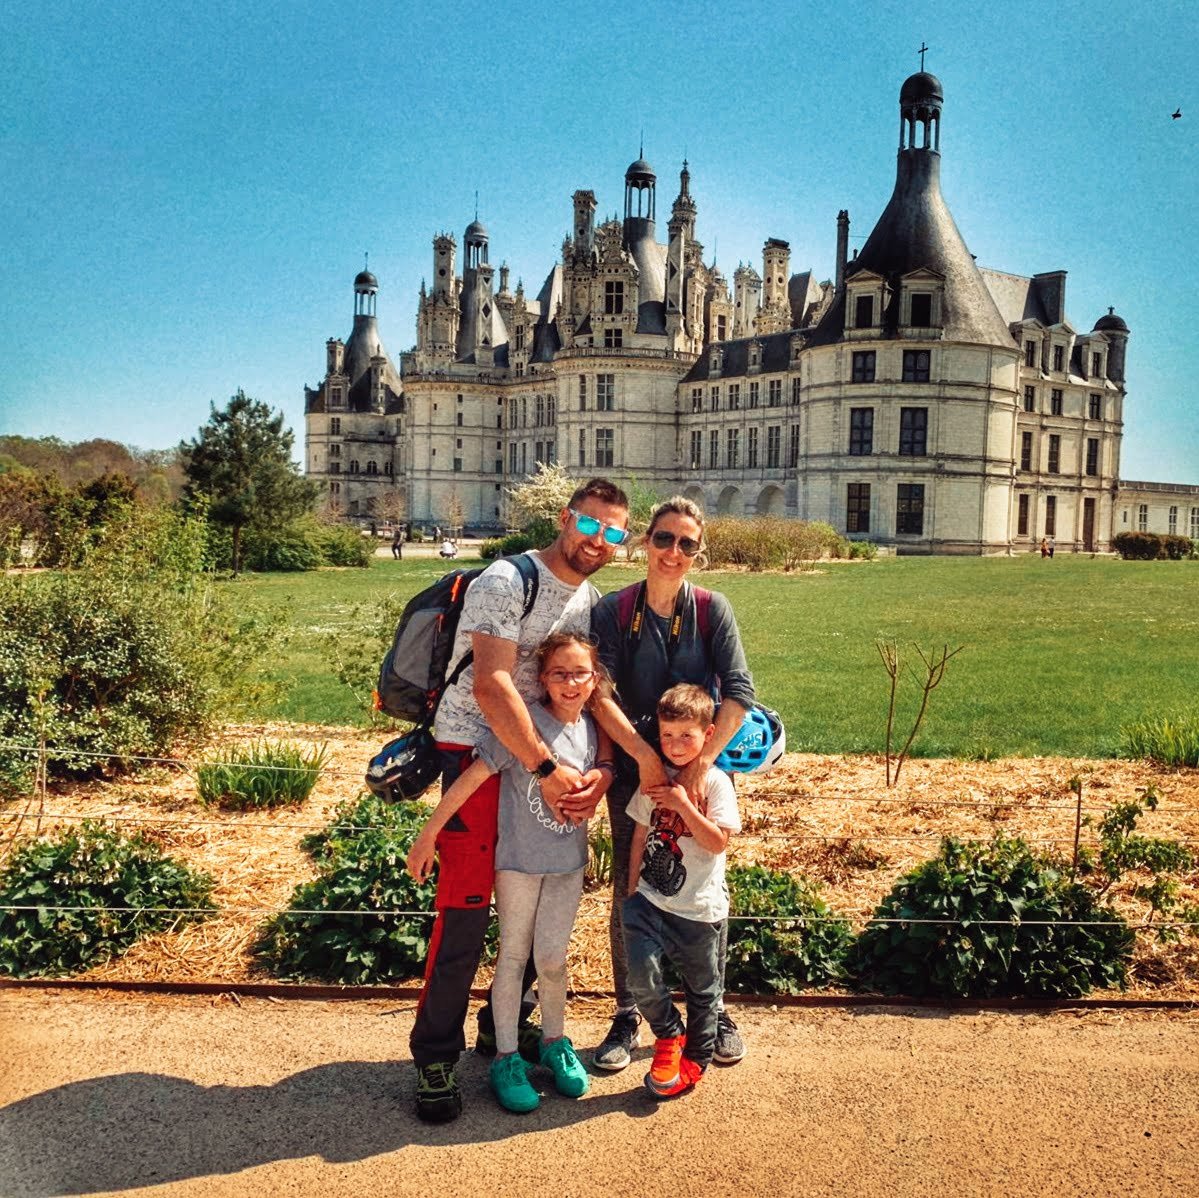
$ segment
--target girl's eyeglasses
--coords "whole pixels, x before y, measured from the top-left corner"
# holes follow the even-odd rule
[[[560,669],[556,669],[548,672],[544,676],[547,681],[559,685],[570,683],[581,685],[591,680],[595,675],[597,671],[580,669],[571,671]]]
[[[700,552],[701,543],[687,536],[680,536],[676,537],[668,531],[661,530],[653,533],[650,539],[652,545],[659,550],[669,550],[677,544],[679,551],[689,558],[693,558]]]
[[[619,528],[573,509],[568,509],[574,520],[576,528],[582,535],[590,537],[603,530],[603,538],[606,543],[614,546],[618,546],[624,543],[630,535],[628,530]]]

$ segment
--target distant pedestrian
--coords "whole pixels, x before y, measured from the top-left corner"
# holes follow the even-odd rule
[[[1043,537],[1040,543],[1040,553],[1043,560],[1049,556],[1049,548],[1047,539]]]
[[[1048,543],[1048,556],[1051,560],[1054,556],[1055,550],[1055,538],[1049,538]]]
[[[397,527],[394,532],[391,544],[391,549],[394,560],[402,560],[402,550],[404,539],[403,527]]]

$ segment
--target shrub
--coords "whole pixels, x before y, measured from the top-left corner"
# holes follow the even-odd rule
[[[19,846],[0,874],[0,972],[16,976],[59,976],[78,972],[120,955],[142,936],[202,917],[199,910],[213,910],[210,900],[212,881],[208,875],[192,872],[140,833],[128,837],[98,821],[84,821],[79,827]],[[35,906],[37,910],[3,910],[4,905]],[[54,907],[90,909],[57,911]]]
[[[484,542],[479,553],[486,560],[493,560],[500,557],[509,556],[532,549],[543,547],[534,536],[525,532],[507,534],[504,538],[490,539]]]
[[[324,564],[331,566],[366,568],[370,566],[374,556],[374,543],[361,535],[354,529],[344,525],[337,524],[323,526],[322,552]]]
[[[1177,560],[1192,559],[1197,556],[1195,544],[1187,537],[1170,534],[1134,531],[1118,533],[1113,539],[1113,546],[1124,560]]]
[[[295,888],[289,910],[318,912],[314,914],[279,914],[266,922],[255,950],[271,973],[285,979],[317,979],[340,984],[375,984],[418,976],[423,968],[433,926],[434,878],[420,885],[406,872],[405,859],[409,846],[430,812],[421,802],[389,804],[369,795],[357,801],[339,806],[331,826],[301,842],[321,868],[318,879]],[[333,914],[343,910],[420,912],[400,915]],[[490,942],[494,951],[494,922]]]
[[[0,740],[23,746],[49,745],[48,777],[79,776],[132,764],[133,757],[163,755],[180,740],[195,739],[249,693],[243,679],[248,664],[266,659],[274,631],[256,611],[240,612],[201,570],[205,548],[204,522],[162,510],[131,506],[120,528],[111,528],[104,544],[87,551],[82,569],[28,577],[0,576]],[[10,751],[0,754],[0,774],[9,792],[26,790],[33,782],[33,754]]]
[[[309,752],[294,744],[262,742],[256,745],[229,750],[214,761],[203,764],[196,770],[199,796],[204,803],[242,810],[301,803],[309,796],[319,777],[326,760],[326,748],[322,746]]]
[[[242,568],[260,572],[271,571],[285,572],[313,570],[325,565],[349,567],[368,567],[373,559],[374,544],[349,525],[325,522],[310,514],[278,527],[247,529],[242,540]],[[218,539],[219,550],[218,563],[221,568],[230,568],[232,560],[232,538],[226,533]]]
[[[1123,985],[1135,935],[1120,916],[1053,861],[1035,856],[1025,841],[997,836],[990,844],[945,838],[938,855],[901,878],[876,910],[873,917],[904,922],[867,924],[850,953],[848,966],[862,987],[892,994],[980,997],[1003,995],[1077,997],[1097,986]],[[1109,926],[1086,926],[1095,921]]]
[[[1199,716],[1182,714],[1175,717],[1160,716],[1126,725],[1121,728],[1123,756],[1136,759],[1148,759],[1167,766],[1199,767]]]
[[[844,956],[854,937],[847,922],[829,919],[830,909],[810,882],[756,865],[748,867],[732,867],[727,874],[731,905],[726,980],[727,989],[735,992],[797,994],[807,987],[827,985],[844,978]],[[768,918],[777,915],[796,917],[782,922]],[[736,917],[768,917],[759,920]]]
[[[847,557],[852,560],[876,560],[878,549],[874,543],[866,541],[849,541]]]
[[[706,522],[705,536],[709,566],[744,566],[752,570],[776,569],[791,570],[826,557],[843,557],[849,553],[849,543],[828,524],[772,517],[737,518],[717,517]]]

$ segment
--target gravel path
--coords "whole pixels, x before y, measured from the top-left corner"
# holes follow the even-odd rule
[[[484,1064],[469,1055],[459,1071],[469,1107],[457,1124],[429,1129],[409,1114],[413,1082],[406,1045],[413,1004],[124,997],[0,993],[0,1195],[12,1198],[73,1194],[401,1196],[487,1195],[826,1195],[898,1198],[919,1195],[1192,1196],[1199,1193],[1199,1015],[958,1013],[867,1008],[852,1011],[736,1008],[751,1054],[737,1068],[713,1069],[694,1095],[655,1105],[640,1087],[644,1058],[623,1074],[595,1078],[591,1094],[575,1103],[550,1093],[537,1113],[519,1118],[499,1111],[486,1092]],[[568,1022],[580,1045],[593,1044],[607,1024],[602,1007],[575,1005]]]

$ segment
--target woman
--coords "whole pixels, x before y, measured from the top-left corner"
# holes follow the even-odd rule
[[[646,580],[602,598],[592,613],[592,633],[599,645],[600,657],[614,681],[621,706],[642,737],[657,749],[656,706],[661,694],[679,682],[695,683],[720,694],[715,734],[701,756],[679,773],[679,781],[694,793],[716,757],[734,735],[756,696],[731,606],[722,595],[696,589],[685,578],[691,567],[702,560],[705,515],[693,501],[676,496],[655,507],[644,540],[647,556]],[[625,810],[638,785],[637,765],[626,754],[617,751],[617,775],[606,797],[613,836],[613,902],[610,920],[610,940],[617,1011],[608,1035],[594,1053],[595,1066],[612,1072],[628,1065],[637,1042],[640,1018],[629,990],[620,907],[627,890],[633,825]],[[714,1061],[729,1065],[741,1059],[745,1051],[734,1023],[721,1009]],[[720,955],[722,976],[727,945],[727,920],[721,932]]]

